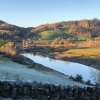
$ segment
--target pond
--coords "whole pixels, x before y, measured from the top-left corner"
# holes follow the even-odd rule
[[[83,80],[88,81],[86,80],[91,80],[92,83],[95,83],[96,81],[100,81],[99,78],[100,80],[100,71],[91,67],[77,63],[69,62],[61,60],[51,59],[53,58],[45,57],[40,55],[36,55],[28,53],[23,53],[25,54],[21,54],[24,56],[28,58],[29,58],[35,62],[43,65],[46,66],[46,67],[54,70],[64,74],[65,75],[72,76],[76,76],[77,74],[82,75],[83,79]]]

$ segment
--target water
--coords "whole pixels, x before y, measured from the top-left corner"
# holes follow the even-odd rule
[[[35,81],[37,82],[46,83],[58,85],[62,85],[66,86],[69,85],[73,86],[74,85],[78,85],[83,86],[82,84],[75,82],[69,79],[68,78],[68,77],[63,75],[60,73],[56,71],[50,70],[49,69],[43,70],[40,68],[41,69],[29,68],[29,67],[24,65],[18,64],[9,60],[0,60],[0,80],[17,81],[23,81],[27,82],[25,81],[31,82]]]
[[[43,65],[49,68],[53,69],[66,75],[72,76],[70,75],[74,76],[78,75],[76,74],[82,75],[82,76],[85,81],[90,80],[92,81],[90,82],[94,82],[93,83],[99,79],[100,79],[99,76],[100,78],[100,71],[95,69],[91,67],[86,66],[81,64],[70,62],[68,62],[60,60],[51,59],[51,58],[38,55],[34,55],[29,53],[26,53],[21,55],[25,55],[23,56],[27,57],[31,59],[35,62]]]

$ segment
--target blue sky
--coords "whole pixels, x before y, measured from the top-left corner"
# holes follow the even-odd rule
[[[56,22],[61,21],[74,20],[87,19],[100,18],[100,0],[0,0],[0,20],[3,20],[8,22],[9,23],[21,26],[27,27],[40,25],[40,24]]]

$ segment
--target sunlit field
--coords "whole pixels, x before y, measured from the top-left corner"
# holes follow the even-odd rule
[[[71,49],[67,51],[65,51],[57,55],[57,56],[61,58],[68,57],[77,57],[88,58],[86,57],[91,58],[99,58],[100,56],[100,48],[86,48],[84,49]]]

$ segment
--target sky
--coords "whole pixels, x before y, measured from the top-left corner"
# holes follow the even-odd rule
[[[24,27],[29,27],[38,26],[38,25],[50,23],[62,21],[76,20],[87,19],[92,19],[96,18],[100,19],[100,0],[0,0],[0,20],[2,20],[8,22],[8,23],[18,25]]]

